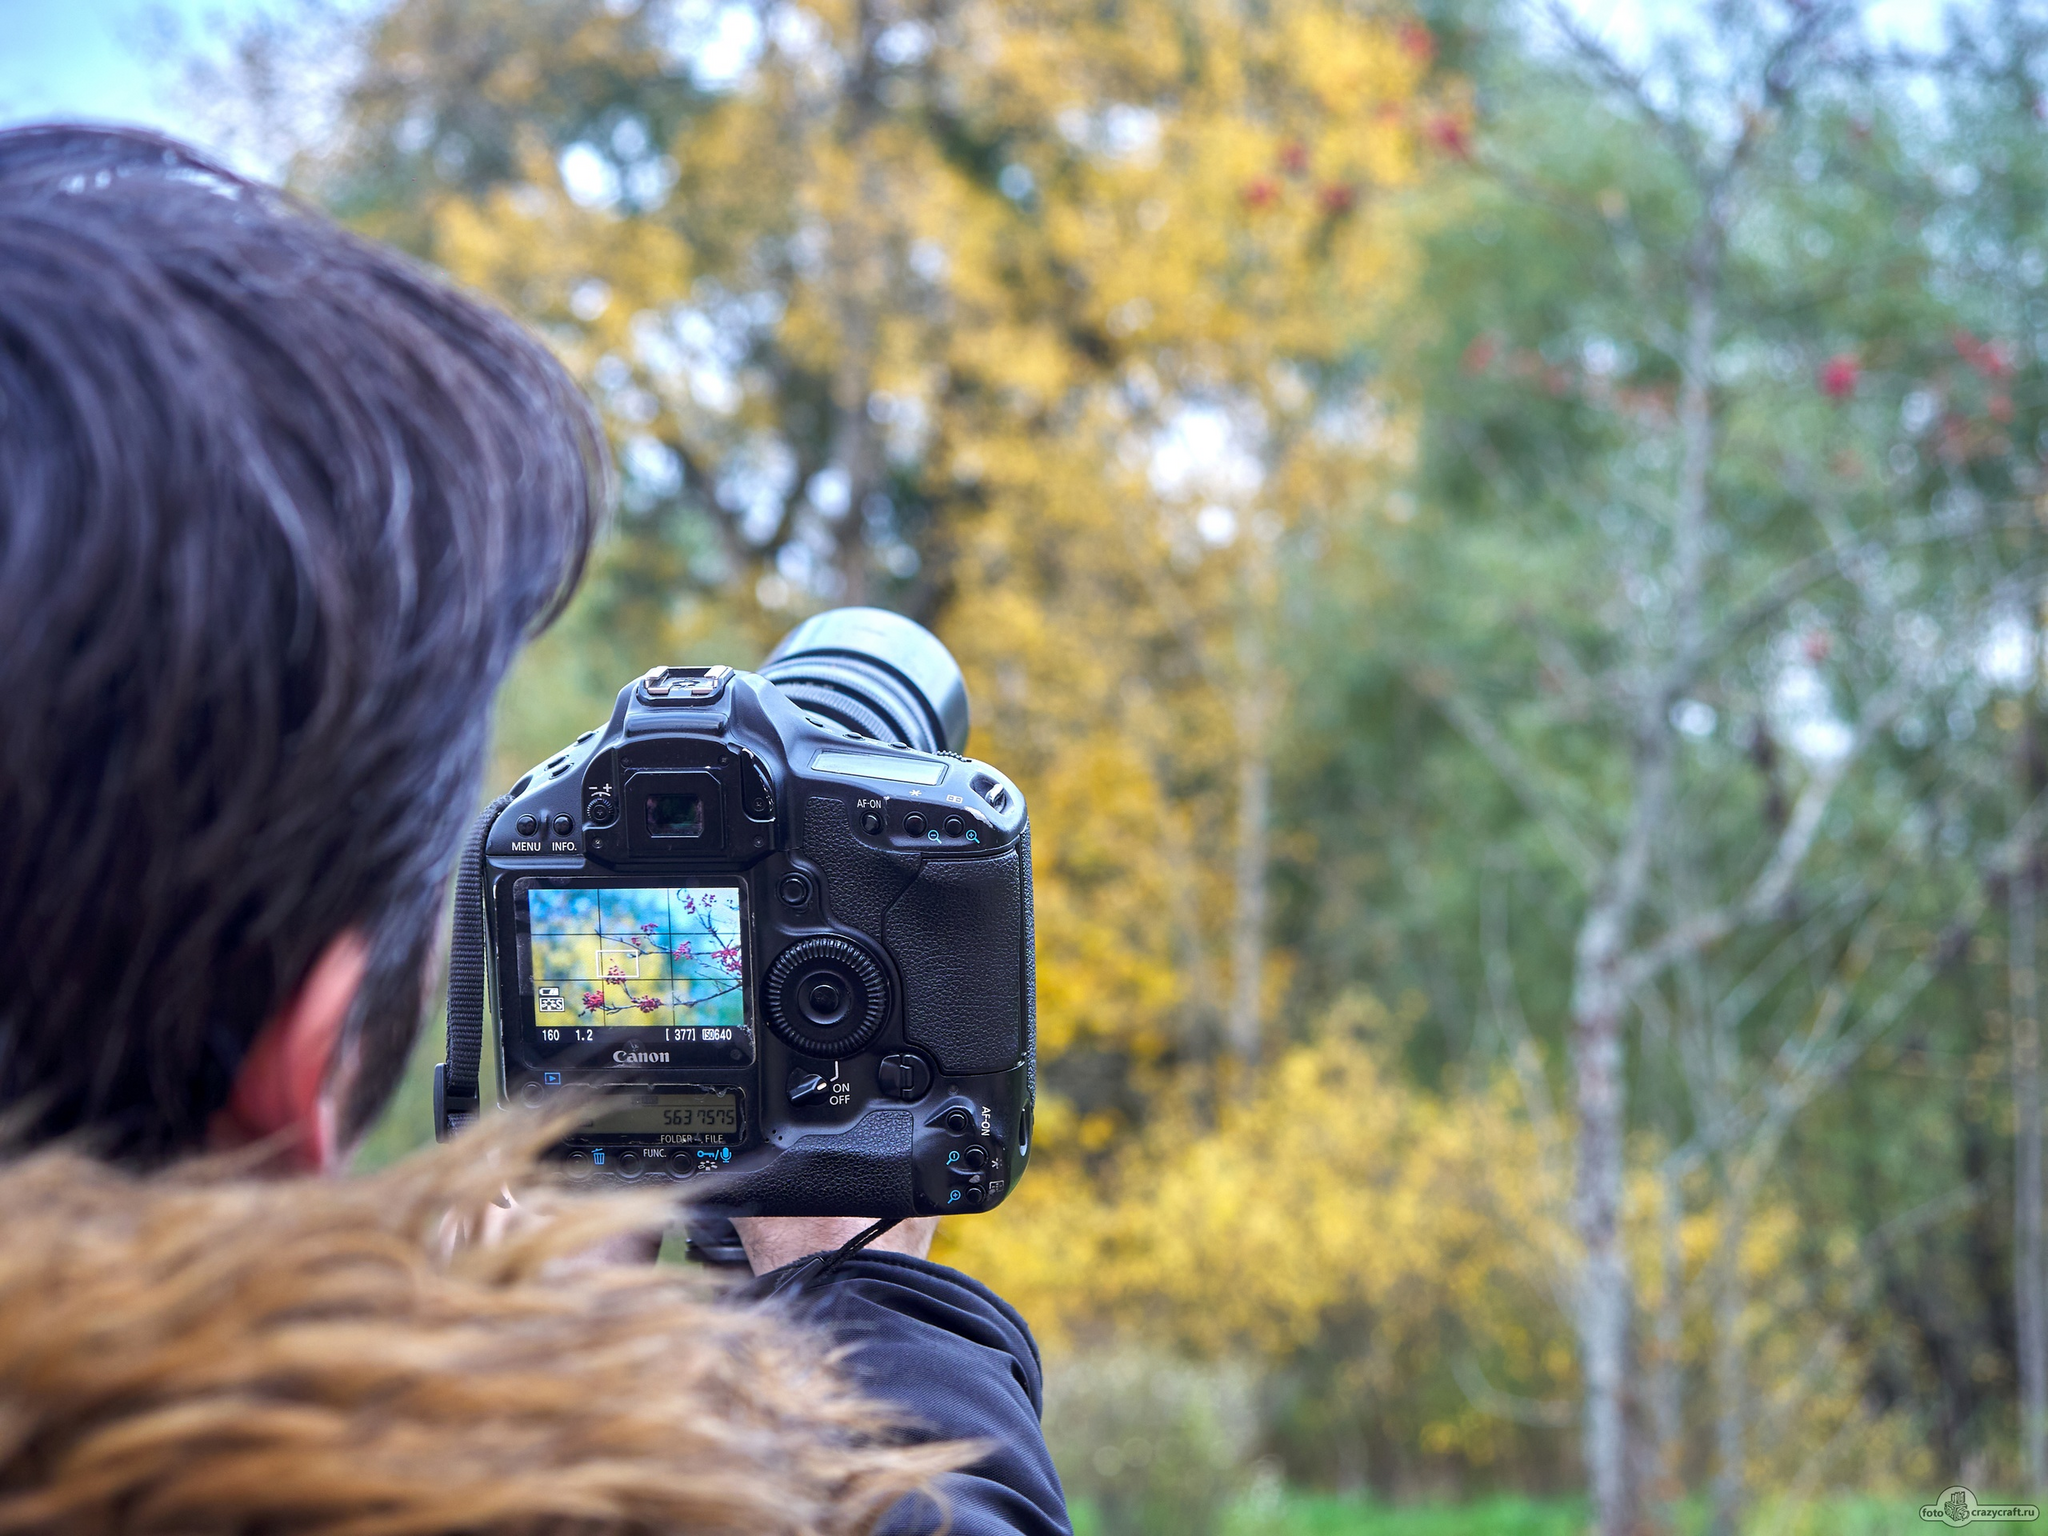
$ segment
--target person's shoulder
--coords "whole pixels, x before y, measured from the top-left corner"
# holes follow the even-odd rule
[[[44,1474],[13,1468],[0,1495],[0,1525],[145,1531],[125,1511],[175,1510],[178,1528],[302,1531],[376,1520],[422,1531],[497,1529],[560,1525],[592,1530],[748,1528],[766,1533],[858,1532],[901,1496],[966,1459],[960,1446],[891,1444],[897,1412],[863,1390],[799,1320],[721,1305],[674,1268],[576,1266],[595,1238],[647,1217],[645,1205],[538,1194],[493,1242],[476,1240],[519,1147],[477,1134],[366,1179],[256,1180],[211,1165],[137,1177],[66,1152],[44,1152],[0,1165],[0,1207],[9,1211],[9,1241],[0,1247],[0,1407]],[[132,1448],[111,1463],[93,1452],[127,1440]]]

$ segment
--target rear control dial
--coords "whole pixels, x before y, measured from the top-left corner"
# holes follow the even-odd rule
[[[880,966],[866,950],[848,940],[830,935],[802,939],[783,951],[770,968],[766,988],[769,1026],[790,1047],[813,1058],[836,1059],[858,1052],[879,1033],[888,1008],[888,985]]]

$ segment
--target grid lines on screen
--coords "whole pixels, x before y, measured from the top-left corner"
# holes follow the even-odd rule
[[[529,889],[527,895],[537,1027],[571,1023],[612,1027],[687,1027],[744,1030],[743,941],[738,892],[731,887],[686,887]]]

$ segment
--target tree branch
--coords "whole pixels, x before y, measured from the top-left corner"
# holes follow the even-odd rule
[[[1435,703],[1453,725],[1489,762],[1502,779],[1544,829],[1557,853],[1589,890],[1598,880],[1606,864],[1603,856],[1568,819],[1551,791],[1542,785],[1539,774],[1481,711],[1453,690],[1448,678],[1433,669],[1413,668],[1409,678],[1418,691]]]
[[[1741,928],[1769,917],[1784,900],[1812,848],[1836,791],[1872,740],[1896,720],[1912,695],[1903,682],[1895,682],[1866,712],[1848,748],[1839,758],[1815,771],[1802,790],[1768,859],[1741,898],[1679,924],[1632,957],[1625,970],[1631,990],[1644,984],[1677,960],[1694,955]]]

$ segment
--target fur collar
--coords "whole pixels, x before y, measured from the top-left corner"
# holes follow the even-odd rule
[[[714,1305],[703,1284],[668,1269],[578,1266],[564,1257],[664,1214],[658,1201],[572,1197],[543,1185],[520,1197],[522,1215],[482,1242],[493,1196],[528,1166],[511,1136],[475,1134],[368,1178],[272,1181],[204,1163],[138,1178],[67,1152],[36,1153],[0,1168],[0,1531],[277,1536],[438,1536],[442,1533],[748,1533],[760,1536],[853,1536],[904,1494],[965,1459],[962,1446],[891,1446],[885,1413],[848,1387],[822,1343],[764,1310]]]

